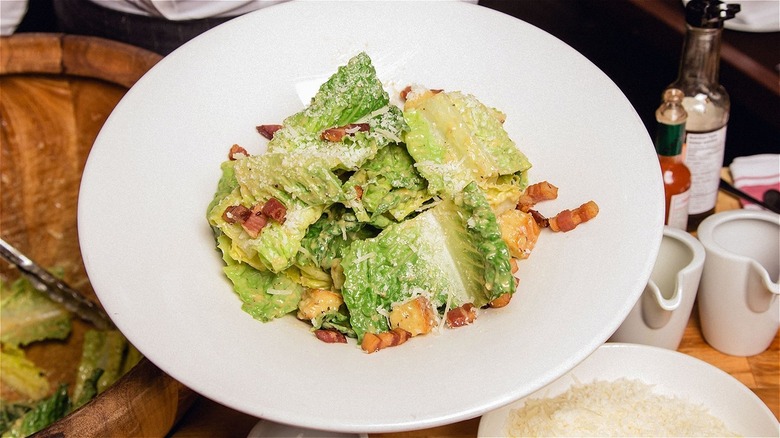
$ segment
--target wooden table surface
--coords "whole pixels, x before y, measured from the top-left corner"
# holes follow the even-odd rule
[[[713,365],[728,373],[748,387],[769,407],[776,417],[780,418],[780,334],[776,335],[774,340],[766,351],[758,355],[750,357],[737,357],[722,353],[709,346],[702,337],[695,306],[678,351],[700,359]],[[259,420],[251,416],[235,411],[204,398],[200,398],[173,429],[171,436],[180,438],[185,437],[233,437],[246,436],[252,428]],[[371,437],[393,438],[430,437],[476,437],[480,418],[474,418],[469,420],[429,429],[396,433],[370,434]],[[739,208],[740,204],[737,200],[723,193],[719,193],[717,211],[722,211]]]

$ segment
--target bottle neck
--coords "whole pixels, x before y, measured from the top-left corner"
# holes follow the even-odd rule
[[[686,25],[687,29],[677,82],[681,83],[718,84],[720,57],[721,36],[722,30],[701,28]]]
[[[681,154],[684,141],[685,131],[685,123],[673,124],[675,125],[663,123],[659,121],[654,142],[657,154],[660,156],[673,157]]]

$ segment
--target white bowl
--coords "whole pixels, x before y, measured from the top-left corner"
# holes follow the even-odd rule
[[[536,399],[556,396],[567,391],[574,383],[589,383],[594,380],[611,381],[623,378],[639,380],[653,387],[654,393],[670,396],[703,406],[715,417],[721,419],[729,430],[743,436],[778,436],[779,430],[778,420],[767,406],[749,389],[729,374],[705,362],[682,353],[658,347],[633,344],[611,343],[602,346],[575,368],[549,385],[520,400],[484,415],[480,422],[478,436],[484,438],[506,436],[506,425],[512,410],[522,408],[528,399]]]

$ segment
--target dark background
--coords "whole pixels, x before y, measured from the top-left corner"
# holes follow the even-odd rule
[[[632,103],[651,135],[655,132],[654,112],[659,103],[662,90],[676,78],[684,36],[649,16],[627,0],[481,0],[480,4],[516,17],[546,31],[579,51],[612,79]],[[729,164],[734,157],[762,153],[780,153],[780,100],[778,90],[761,89],[734,66],[721,62],[720,81],[730,94],[732,106],[727,136],[725,164]],[[52,5],[53,0],[30,0],[29,11],[16,32],[59,32]],[[780,60],[780,32],[758,35],[724,29],[723,41],[745,45],[757,44],[764,45],[759,52],[772,58],[775,74]],[[649,2],[674,2],[673,11],[683,16],[683,3],[676,0],[642,0]]]

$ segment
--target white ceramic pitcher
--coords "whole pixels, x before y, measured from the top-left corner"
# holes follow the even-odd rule
[[[682,339],[697,293],[705,258],[705,250],[698,240],[683,230],[665,226],[659,252],[651,276],[643,293],[622,324],[612,336],[609,341],[636,343],[650,345],[676,350]]]
[[[732,210],[710,216],[701,223],[696,233],[706,250],[706,259],[699,292],[699,312],[704,339],[715,348],[727,354],[739,356],[749,356],[761,353],[770,345],[780,326],[780,311],[778,295],[780,291],[780,215],[768,211],[748,210]]]

